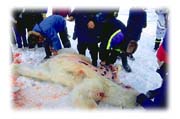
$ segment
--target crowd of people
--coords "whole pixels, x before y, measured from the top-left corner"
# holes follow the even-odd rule
[[[44,47],[46,55],[45,59],[49,58],[53,55],[57,55],[58,50],[65,48],[70,48],[71,44],[68,33],[66,22],[66,20],[71,22],[74,21],[75,23],[74,27],[73,40],[77,40],[77,49],[79,54],[86,55],[86,50],[88,49],[91,57],[92,65],[97,66],[99,65],[104,66],[112,66],[120,56],[123,68],[127,72],[132,72],[131,68],[128,63],[127,56],[132,60],[136,60],[133,55],[138,47],[138,42],[141,38],[142,29],[147,27],[147,14],[145,8],[131,8],[129,11],[129,16],[127,22],[127,26],[121,21],[117,18],[119,10],[119,8],[109,9],[96,9],[92,10],[88,9],[80,9],[76,8],[72,10],[68,8],[64,9],[60,9],[54,8],[51,15],[49,17],[45,17],[46,12],[47,14],[47,9],[39,9],[35,10],[29,9],[19,9],[13,10],[12,21],[12,26],[15,37],[12,38],[12,43],[17,45],[18,48],[28,47],[33,49],[36,45],[39,47]],[[167,59],[167,48],[165,48],[167,41],[168,13],[167,9],[156,9],[156,13],[158,16],[156,36],[154,50],[158,50],[157,53],[157,57],[160,63],[160,68],[156,71],[162,76],[163,82],[162,87],[154,91],[150,91],[146,94],[140,94],[137,98],[137,103],[145,107],[151,105],[150,107],[159,105],[157,103],[161,103],[160,106],[164,106],[166,98],[165,99],[166,84],[165,86],[167,72],[166,68],[168,63],[166,59]],[[156,102],[156,104],[151,102],[154,96],[156,101],[156,96],[159,97]],[[100,59],[100,63],[98,65],[98,58]],[[159,44],[163,39],[162,45]],[[27,35],[28,32],[28,37],[26,37]]]

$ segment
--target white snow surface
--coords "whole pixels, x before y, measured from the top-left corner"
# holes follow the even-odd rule
[[[156,23],[157,17],[153,9],[147,9],[147,27],[143,30],[140,41],[138,43],[138,48],[134,55],[136,61],[132,61],[128,59],[129,64],[132,68],[132,72],[130,73],[125,72],[123,68],[121,70],[119,74],[119,80],[125,84],[129,85],[141,93],[145,93],[149,90],[155,89],[159,87],[160,87],[162,79],[160,77],[158,73],[155,72],[158,67],[156,56],[156,52],[153,49],[154,44],[156,27]],[[69,90],[63,87],[59,84],[55,84],[48,82],[43,82],[24,77],[20,76],[22,77],[18,77],[17,81],[23,83],[24,85],[20,88],[24,91],[24,96],[27,98],[29,103],[25,104],[22,108],[25,109],[34,108],[38,108],[42,109],[46,108],[50,109],[54,109],[61,108],[59,109],[73,108],[71,102],[70,98],[68,94],[70,93]],[[29,49],[27,48],[23,49],[19,49],[15,46],[12,46],[12,52],[15,53],[21,53],[21,59],[23,63],[27,63],[35,66],[42,62],[42,61],[45,56],[45,52],[43,48],[39,48]],[[68,33],[69,33],[72,46],[72,48],[76,49],[77,41],[73,40],[72,41],[72,37],[74,29],[74,22],[68,22],[67,20]],[[118,19],[120,19],[123,23],[127,24],[128,14],[128,10],[121,10],[120,8]],[[103,109],[107,108],[108,109],[112,106],[105,104],[100,104],[99,108]],[[117,60],[116,64],[121,64],[121,60]],[[88,50],[87,52],[87,57],[90,57]]]

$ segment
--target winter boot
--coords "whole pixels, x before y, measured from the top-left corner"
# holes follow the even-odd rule
[[[97,61],[94,61],[93,59],[92,64],[93,66],[97,67]]]
[[[129,57],[129,59],[133,61],[135,60],[135,57],[131,54],[127,56]]]
[[[51,57],[49,56],[52,56],[50,48],[48,42],[45,42],[44,45],[46,56],[44,59],[47,59]]]
[[[155,41],[154,50],[156,51],[159,47],[159,45],[161,41],[161,39],[156,39]]]
[[[124,68],[126,72],[131,72],[131,69],[129,65],[127,64],[123,64],[123,68]]]
[[[125,53],[121,53],[120,56],[121,56],[123,68],[124,68],[126,72],[131,72],[131,69],[129,65],[128,64],[127,59],[127,55]]]
[[[37,43],[38,47],[39,48],[43,47],[43,43]]]

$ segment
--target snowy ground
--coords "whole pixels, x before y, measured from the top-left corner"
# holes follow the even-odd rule
[[[145,93],[149,90],[151,90],[157,88],[161,85],[161,80],[160,76],[156,73],[156,70],[158,66],[156,57],[156,53],[153,49],[154,42],[155,38],[156,24],[157,17],[153,10],[151,9],[152,10],[147,10],[147,27],[143,30],[142,34],[141,39],[138,43],[139,45],[138,49],[134,55],[135,57],[135,61],[128,60],[130,65],[132,69],[132,73],[128,73],[126,72],[122,69],[119,74],[120,80],[124,83],[131,86],[139,92],[141,93]],[[22,99],[16,100],[19,104],[15,106],[21,108],[48,108],[52,109],[56,108],[60,108],[62,109],[71,107],[71,102],[68,96],[69,91],[65,89],[60,85],[47,82],[42,82],[31,80],[27,78],[23,77],[19,77],[17,80],[18,83],[16,85],[20,87],[24,91],[22,92],[16,92],[17,94],[19,93],[23,94]],[[29,63],[27,64],[37,65],[42,61],[45,56],[45,53],[43,48],[28,49],[17,49],[16,47],[12,47],[13,54],[14,53],[21,53],[21,58],[23,63]],[[76,47],[77,41],[72,40],[72,36],[74,29],[74,22],[67,22],[68,31],[70,36],[70,39],[72,44],[72,48],[76,49]],[[128,16],[128,10],[120,10],[118,18],[119,19],[126,24]],[[99,108],[107,108],[111,107],[104,104],[99,106],[101,107]],[[116,64],[121,64],[121,60],[117,60]],[[13,87],[13,90],[16,91],[16,87]],[[87,55],[89,58],[89,53],[87,50]]]

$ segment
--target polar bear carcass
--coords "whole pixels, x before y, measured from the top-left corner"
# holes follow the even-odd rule
[[[133,89],[131,88],[125,88],[125,87],[122,83],[119,85],[106,78],[98,73],[97,72],[96,68],[92,66],[88,58],[86,58],[86,57],[70,51],[66,49],[67,50],[61,50],[58,55],[42,63],[38,66],[33,67],[28,65],[22,64],[13,64],[13,74],[20,75],[27,77],[30,77],[39,80],[47,81],[51,81],[55,83],[58,83],[72,89],[71,94],[73,105],[80,108],[95,108],[98,106],[98,102],[102,102],[105,103],[122,108],[131,108],[135,107],[136,103],[136,97],[138,93]]]

